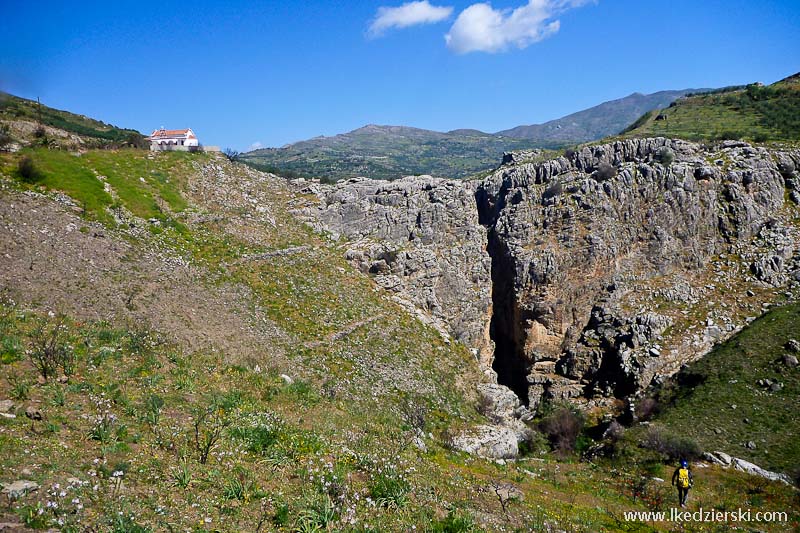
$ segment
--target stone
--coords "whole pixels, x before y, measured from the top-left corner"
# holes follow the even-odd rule
[[[11,400],[8,399],[4,400],[0,400],[0,413],[11,413],[13,410],[15,406],[14,402]]]
[[[782,361],[784,365],[790,368],[796,368],[799,363],[797,356],[789,354],[783,354]]]
[[[478,384],[478,390],[481,398],[480,404],[482,413],[494,423],[500,423],[507,422],[516,418],[516,411],[520,406],[520,399],[512,390],[505,386],[491,383]]]
[[[703,454],[703,458],[708,461],[723,466],[729,466],[732,462],[732,457],[724,452],[718,451],[713,452],[706,452]]]
[[[745,443],[745,447],[748,449],[753,450],[757,448],[756,443],[753,441],[749,441]]]
[[[453,447],[459,450],[488,459],[512,459],[518,457],[519,451],[517,434],[512,428],[501,426],[482,425],[464,431],[453,439],[452,443]]]
[[[43,414],[39,408],[31,405],[26,408],[25,412],[25,416],[30,419],[35,421],[39,421],[43,420]]]
[[[39,489],[39,484],[30,480],[18,480],[8,484],[2,484],[3,486],[2,493],[7,495],[9,499],[18,499],[28,493]]]
[[[285,374],[281,374],[279,377],[288,385],[290,385],[294,383],[294,380],[289,375]]]
[[[507,502],[513,500],[524,500],[524,494],[519,488],[509,483],[502,483],[492,487],[495,493],[501,502]]]
[[[794,353],[800,353],[800,341],[799,341],[795,339],[790,339],[786,344],[786,349]]]
[[[739,458],[732,458],[732,466],[737,470],[773,481],[779,481],[789,485],[793,485],[791,479],[788,475],[769,471],[762,468],[755,464]]]

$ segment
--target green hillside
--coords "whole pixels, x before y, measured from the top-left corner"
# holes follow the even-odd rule
[[[533,148],[533,141],[496,136],[473,130],[461,130],[445,133],[407,127],[369,125],[351,132],[331,137],[319,137],[278,148],[261,149],[241,155],[242,161],[259,168],[287,175],[295,175],[333,180],[361,176],[379,179],[393,179],[408,175],[430,174],[438,177],[461,178],[496,167],[505,151]]]
[[[754,322],[747,328],[677,375],[672,386],[661,392],[658,399],[662,411],[653,422],[670,428],[673,432],[693,439],[705,450],[719,450],[751,461],[771,470],[793,473],[800,469],[800,419],[797,415],[800,395],[800,368],[787,366],[782,360],[784,355],[792,355],[787,348],[789,339],[800,339],[800,303],[774,309]],[[764,380],[777,384],[774,391]],[[756,444],[754,450],[744,445],[749,442]]]
[[[800,73],[768,86],[757,84],[691,95],[676,101],[664,110],[647,112],[620,135],[628,137],[663,136],[699,141],[726,139],[744,139],[758,142],[800,140]]]
[[[120,128],[88,117],[52,108],[33,101],[0,92],[0,122],[24,121],[55,128],[81,137],[92,142],[93,146],[113,145],[117,146],[124,145],[143,146],[144,140],[143,135],[136,130]],[[46,140],[46,132],[42,131],[38,132],[34,131],[33,137]]]

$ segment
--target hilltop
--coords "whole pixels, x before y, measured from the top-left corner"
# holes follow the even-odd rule
[[[617,133],[648,111],[665,107],[689,93],[696,92],[697,89],[662,91],[650,94],[634,93],[625,97],[611,101],[541,124],[521,126],[497,132],[497,135],[533,140],[538,147],[560,147],[599,140]]]
[[[242,155],[241,160],[260,169],[296,176],[315,177],[330,181],[357,176],[363,176],[376,179],[394,179],[407,175],[427,174],[439,177],[464,178],[493,169],[504,152],[538,148],[552,149],[603,138],[619,131],[646,111],[667,105],[689,91],[664,91],[648,95],[636,93],[540,125],[522,126],[491,134],[472,129],[459,129],[444,133],[402,126],[368,125],[350,132],[330,137],[318,137],[277,148],[259,149]]]
[[[689,95],[676,101],[668,107],[646,113],[620,134],[626,137],[661,135],[700,141],[727,139],[746,139],[757,142],[774,141],[790,141],[800,139],[800,74],[796,74],[767,86],[758,83]]]
[[[260,149],[241,155],[241,160],[256,167],[281,173],[333,180],[358,176],[366,176],[378,179],[393,179],[407,175],[430,174],[438,176],[465,177],[492,167],[504,151],[529,148],[533,146],[529,141],[500,137],[474,130],[458,130],[446,133],[401,126],[368,125],[350,132],[330,137],[319,137],[278,148]]]
[[[142,134],[136,130],[120,128],[95,119],[65,111],[55,109],[31,100],[0,92],[0,131],[4,136],[4,143],[41,144],[63,149],[131,146],[144,147],[146,143]]]

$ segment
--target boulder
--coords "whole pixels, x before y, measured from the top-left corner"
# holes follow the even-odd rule
[[[8,484],[2,483],[3,487],[1,492],[7,495],[9,499],[18,499],[28,493],[39,489],[39,484],[30,480],[18,480]]]
[[[464,431],[453,439],[452,444],[454,448],[481,457],[491,459],[512,459],[517,457],[519,453],[519,442],[517,432],[512,428],[504,426],[481,425]]]
[[[785,474],[768,471],[755,464],[739,458],[732,458],[732,466],[737,470],[773,481],[779,481],[792,486],[791,478]]]

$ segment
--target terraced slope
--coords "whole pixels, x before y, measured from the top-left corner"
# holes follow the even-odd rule
[[[621,134],[627,137],[667,136],[691,140],[745,139],[758,142],[773,141],[800,141],[800,73],[790,77],[768,86],[757,84],[689,96],[678,100],[664,110],[648,112]]]

